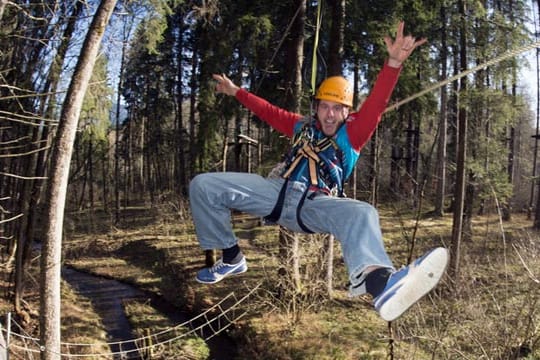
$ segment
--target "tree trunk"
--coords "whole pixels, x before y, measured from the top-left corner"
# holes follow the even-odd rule
[[[138,166],[137,171],[137,182],[135,187],[139,189],[141,195],[147,191],[147,180],[145,174],[145,167],[146,139],[146,131],[147,133],[146,125],[147,121],[145,115],[141,119],[140,130],[139,128],[140,134],[138,134],[138,139],[137,144],[139,151],[137,162]]]
[[[28,194],[24,190],[21,204],[25,209],[22,213],[26,215],[21,223],[20,228],[19,244],[16,249],[18,253],[17,256],[15,270],[15,284],[14,307],[17,314],[22,310],[21,306],[23,298],[25,274],[29,259],[32,243],[36,219],[38,218],[38,204],[42,189],[43,184],[43,180],[25,180],[25,189],[31,190]],[[59,47],[44,87],[44,93],[51,92],[51,94],[58,84],[58,78],[61,68],[58,64],[63,62],[68,48],[69,41],[72,37],[75,26],[76,20],[83,8],[83,2],[77,2],[68,21],[62,37],[63,40]],[[30,164],[27,168],[29,177],[43,177],[45,171],[47,151],[43,150],[30,156]],[[48,141],[49,127],[45,126],[42,130],[34,129],[32,137],[32,143],[45,148]],[[46,99],[40,103],[40,109],[39,114],[43,113],[44,109],[49,101]],[[51,112],[53,107],[49,106],[44,118],[53,118]],[[0,1],[3,5],[6,2]]]
[[[242,147],[245,143],[245,147],[249,147],[249,142],[242,143],[241,138],[242,132],[243,115],[241,108],[237,106],[233,111],[234,117],[234,124],[233,139],[234,147],[233,151],[234,159],[234,163],[232,169],[237,172],[241,172],[244,171],[242,164]],[[237,50],[238,56],[238,63],[237,76],[232,80],[236,83],[241,83],[243,70],[242,65],[244,63],[245,59],[242,49],[242,46]],[[228,118],[225,122],[228,123]]]
[[[184,36],[185,26],[184,24],[185,20],[183,14],[179,20],[181,24],[179,28],[179,33],[177,39],[177,65],[178,63],[175,103],[176,101],[175,132],[175,147],[176,151],[175,162],[175,177],[176,181],[175,188],[176,192],[182,194],[187,194],[186,163],[184,148],[184,141],[185,135],[183,111],[183,84],[184,78],[183,74],[184,70],[183,64]]]
[[[80,198],[78,201],[77,209],[79,210],[83,210],[84,208],[84,204],[86,192],[86,188],[88,176],[87,175],[88,170],[87,163],[86,163],[83,158],[82,163],[82,174],[83,172],[82,179],[82,184],[80,190]],[[84,155],[84,149],[81,149],[81,150]],[[68,182],[69,184],[69,179]]]
[[[94,150],[95,152],[93,141],[94,141],[93,137],[90,137],[88,147],[88,153],[87,157],[88,165],[88,182],[89,198],[89,202],[90,208],[93,212],[94,208],[94,175],[93,160],[94,162],[93,156]]]
[[[23,180],[21,185],[22,189],[20,197],[20,201],[21,205],[20,209],[20,213],[25,215],[23,216],[19,225],[18,237],[16,248],[15,275],[15,299],[14,297],[15,312],[19,314],[22,310],[21,304],[22,300],[24,276],[26,261],[26,254],[28,250],[28,246],[31,239],[26,238],[29,217],[26,215],[29,214],[31,197],[34,180],[26,179],[28,180]],[[37,154],[35,154],[22,160],[22,165],[27,172],[27,175],[32,176],[37,162]],[[32,139],[33,139],[32,144],[40,144],[37,141],[39,129],[34,129]]]
[[[109,189],[108,185],[109,183],[109,177],[108,179],[109,170],[108,166],[109,164],[109,160],[108,151],[105,149],[103,149],[101,159],[101,167],[102,195],[102,200],[103,210],[108,213],[108,209]]]
[[[287,110],[298,113],[300,110],[300,102],[302,87],[302,71],[304,36],[305,14],[306,14],[307,0],[296,0],[294,3],[294,9],[300,9],[300,11],[295,19],[291,29],[291,33],[287,48],[286,60],[288,72],[286,79],[287,80],[285,105]],[[286,259],[283,265],[287,270],[289,263],[292,267],[291,272],[296,289],[300,287],[299,265],[298,260],[299,238],[299,234],[289,234],[285,229],[281,228],[279,234],[279,250],[282,255],[280,259]],[[287,271],[279,271],[278,273],[282,275],[286,275]],[[292,244],[289,240],[289,235],[292,239]]]
[[[125,167],[126,180],[124,184],[124,203],[126,207],[128,206],[131,192],[135,189],[135,176],[134,172],[136,168],[135,160],[133,155],[134,151],[133,149],[134,145],[133,125],[133,118],[128,113],[128,118],[127,122],[125,138],[127,139],[126,150],[125,155],[126,159],[124,167]]]
[[[190,97],[189,124],[190,133],[189,148],[189,154],[191,162],[189,178],[191,178],[195,175],[196,169],[197,150],[196,133],[196,108],[198,87],[197,78],[197,70],[199,66],[198,60],[199,56],[198,43],[195,39],[191,66],[191,71],[190,88],[191,92]]]
[[[304,46],[304,29],[307,0],[296,0],[294,3],[294,9],[300,8],[300,11],[296,17],[291,28],[291,33],[287,48],[286,59],[286,72],[285,76],[286,82],[285,107],[288,111],[299,113],[300,111],[300,102],[302,90],[302,65],[304,54],[303,48]]]
[[[371,145],[371,154],[370,158],[371,162],[371,166],[369,172],[369,181],[371,194],[370,201],[371,204],[376,207],[378,202],[378,178],[377,178],[379,162],[378,135],[378,130],[376,129],[373,134],[370,141]]]
[[[447,100],[448,96],[447,87],[443,86],[440,90],[440,104],[437,152],[437,166],[435,206],[434,215],[440,217],[444,216],[444,205],[446,184],[447,140]],[[442,27],[441,32],[441,61],[440,59],[441,67],[440,80],[447,78],[447,60],[448,56],[446,36],[446,8],[442,5],[440,13]]]
[[[120,171],[120,132],[121,128],[120,123],[121,99],[121,92],[123,85],[123,77],[125,65],[125,60],[126,50],[129,32],[128,30],[126,17],[124,17],[123,29],[122,48],[120,62],[119,78],[117,88],[115,123],[115,136],[114,159],[114,220],[115,224],[119,224],[121,215],[120,190],[121,185],[120,178],[121,180]]]
[[[519,124],[512,123],[509,130],[510,130],[508,147],[508,174],[509,182],[512,187],[514,186],[517,163],[520,157],[516,155],[516,145],[518,142],[516,132],[516,128],[519,128]],[[515,108],[517,100],[517,65],[513,60],[512,65],[512,81],[511,88],[512,104]],[[511,197],[502,203],[502,219],[505,221],[511,221],[512,199]],[[514,23],[513,2],[509,1],[509,8],[510,22]]]
[[[419,153],[418,149],[419,143],[419,126],[415,124],[415,123],[412,111],[407,111],[406,115],[408,122],[408,127],[406,131],[406,155],[405,159],[406,169],[406,181],[407,197],[416,201],[416,195],[418,191],[418,172],[417,174]]]
[[[252,144],[248,144],[246,150],[246,169],[247,173],[252,173],[253,166],[252,162]],[[251,138],[252,134],[251,121],[251,116],[248,115],[246,120],[247,124],[247,136]],[[256,146],[254,143],[253,145]]]
[[[354,110],[358,109],[360,104],[359,89],[358,83],[360,78],[360,59],[358,55],[355,55],[353,71],[353,108]],[[352,193],[350,196],[354,199],[357,199],[358,173],[358,169],[356,166],[353,171],[351,183]]]
[[[60,327],[61,311],[60,303],[61,257],[62,229],[70,163],[71,159],[78,121],[83,101],[96,59],[102,38],[107,24],[116,4],[116,0],[103,0],[97,10],[84,42],[62,109],[58,128],[52,151],[50,173],[46,192],[48,201],[45,217],[45,228],[41,260],[40,294],[41,298],[40,309],[40,343],[43,348],[41,355],[42,360],[56,360],[61,358],[60,353],[61,325]]]
[[[228,171],[227,170],[227,161],[228,147],[229,145],[228,140],[229,142],[228,135],[228,127],[227,122],[225,122],[224,127],[224,132],[223,136],[224,136],[222,151],[222,167],[221,171],[224,172]]]
[[[330,31],[330,37],[328,53],[328,76],[338,76],[342,75],[343,68],[344,40],[345,18],[345,0],[331,0],[329,3],[331,7],[331,17],[332,25]]]
[[[509,129],[508,158],[508,164],[507,171],[509,182],[512,187],[514,186],[516,169],[516,162],[518,161],[518,157],[515,156],[516,152],[516,145],[517,141],[516,128],[520,129],[519,128],[519,124],[512,124]],[[502,218],[505,221],[511,221],[512,202],[512,198],[509,198],[501,204]],[[512,86],[511,90],[512,100],[513,105],[516,106],[517,94],[517,70],[514,64],[512,75]]]
[[[455,200],[453,218],[452,238],[450,264],[450,272],[453,279],[455,288],[459,288],[460,252],[462,234],[466,171],[465,165],[467,146],[467,115],[466,108],[462,101],[459,101],[458,127],[457,131],[458,145],[456,159],[457,168],[456,173]],[[465,18],[466,18],[465,4],[463,0],[458,1],[461,18],[460,37],[460,70],[463,71],[467,69],[467,52],[466,43],[467,45]],[[467,87],[467,81],[465,76],[460,81],[460,93],[465,94]]]
[[[334,245],[335,239],[334,235],[327,235],[327,242],[326,246],[327,250],[327,262],[326,283],[327,291],[330,298],[333,294],[333,277]]]
[[[278,270],[278,274],[283,280],[281,284],[282,288],[280,290],[282,295],[288,294],[288,290],[300,291],[301,283],[299,260],[299,233],[292,232],[283,227],[279,227],[279,258],[281,262]]]
[[[531,191],[529,203],[529,208],[528,213],[530,218],[532,215],[532,209],[534,204],[535,190],[536,186],[540,187],[540,181],[536,180],[537,168],[538,144],[540,137],[540,91],[537,91],[537,96],[536,103],[537,101],[536,114],[536,129],[534,137],[535,138],[534,153],[532,176],[531,187]],[[536,73],[537,89],[540,89],[540,49],[536,48]],[[536,230],[540,229],[540,207],[538,203],[536,205],[536,211],[534,223],[533,225]],[[540,16],[540,0],[537,0],[537,8]],[[538,34],[537,30],[538,28],[537,24],[535,24],[535,33]],[[540,196],[538,195],[536,196],[538,197],[537,201],[540,202]],[[538,40],[538,37],[535,38]],[[540,191],[537,193],[540,194]]]

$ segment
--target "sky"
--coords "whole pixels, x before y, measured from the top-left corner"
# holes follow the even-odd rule
[[[528,68],[523,67],[521,71],[520,76],[519,83],[523,85],[523,93],[528,93],[531,101],[531,109],[536,115],[537,104],[538,88],[537,75],[536,54],[537,50],[533,50],[529,51],[525,54],[525,58],[528,60],[529,64]]]
[[[521,80],[529,93],[532,101],[531,105],[531,110],[536,114],[537,110],[538,84],[538,76],[537,53],[540,49],[535,49],[526,53],[525,56],[529,63],[528,67],[523,69],[521,73]],[[529,25],[529,29],[533,35],[538,32],[538,26],[534,25],[538,23],[538,15],[539,13],[536,1],[531,1],[531,12],[530,17],[531,21]],[[536,41],[540,40],[537,33]]]

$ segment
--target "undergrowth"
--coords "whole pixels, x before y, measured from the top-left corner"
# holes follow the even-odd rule
[[[298,247],[298,251],[279,256],[280,229],[275,226],[259,226],[257,219],[235,220],[235,230],[248,261],[249,271],[233,280],[227,280],[212,286],[203,286],[194,281],[194,273],[204,265],[204,256],[198,245],[185,203],[165,202],[161,207],[132,209],[124,214],[130,220],[114,227],[95,225],[106,218],[99,220],[92,213],[92,231],[86,226],[79,227],[78,222],[86,220],[82,214],[66,235],[65,258],[70,265],[82,270],[126,281],[162,297],[193,314],[202,312],[233,292],[241,296],[260,284],[259,291],[241,306],[247,313],[229,332],[237,347],[238,359],[501,359],[540,359],[540,236],[532,230],[524,215],[515,214],[512,221],[502,223],[497,215],[475,217],[473,224],[473,237],[461,244],[460,276],[453,280],[446,275],[437,288],[392,324],[384,323],[373,309],[370,297],[348,298],[347,277],[338,240],[333,245],[332,277],[328,275],[328,236],[297,236],[281,232],[281,241]],[[436,218],[381,208],[380,215],[386,247],[397,268],[405,264],[410,253],[416,257],[434,246],[450,246],[451,216]],[[142,319],[147,309],[141,307],[129,309],[135,319]],[[132,322],[140,329],[159,330],[148,325],[150,321]]]

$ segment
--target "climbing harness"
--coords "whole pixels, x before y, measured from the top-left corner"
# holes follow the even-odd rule
[[[292,178],[296,181],[301,181],[307,184],[307,179],[301,178],[306,172],[304,168],[307,166],[309,179],[312,190],[316,188],[324,193],[343,197],[343,187],[345,175],[343,169],[343,154],[333,137],[325,136],[316,126],[317,120],[311,118],[302,120],[302,127],[296,134],[293,139],[293,144],[286,158],[286,169],[282,175],[285,178]]]
[[[269,222],[277,222],[281,216],[285,195],[289,184],[289,180],[303,183],[307,186],[297,206],[296,215],[297,221],[302,230],[308,233],[313,233],[302,221],[300,216],[301,210],[306,198],[312,199],[318,195],[334,195],[343,197],[344,176],[342,163],[343,159],[342,152],[332,137],[319,135],[323,134],[315,128],[316,120],[312,118],[301,120],[302,125],[300,130],[296,132],[290,152],[286,156],[284,169],[281,174],[285,181],[281,188],[276,204],[271,213],[264,218]]]
[[[307,159],[308,173],[311,186],[320,188],[319,177],[321,177],[325,188],[333,189],[336,184],[339,188],[342,180],[337,178],[333,179],[331,175],[326,173],[330,166],[328,157],[323,155],[323,152],[332,147],[335,152],[339,154],[339,149],[333,138],[325,136],[320,139],[315,139],[315,120],[311,119],[306,121],[299,132],[294,136],[291,150],[287,156],[286,163],[286,169],[281,176],[284,178],[290,178],[303,159]],[[337,159],[340,163],[342,159]]]

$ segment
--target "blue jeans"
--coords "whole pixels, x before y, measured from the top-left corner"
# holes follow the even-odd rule
[[[198,175],[190,182],[190,203],[195,229],[201,246],[204,250],[229,248],[238,243],[232,228],[230,208],[261,217],[269,215],[274,207],[284,180],[280,178],[275,179],[265,178],[257,174],[226,172],[220,173],[207,173]],[[367,203],[347,198],[341,198],[324,195],[318,195],[310,199],[308,194],[301,211],[301,218],[306,227],[316,233],[325,233],[332,234],[339,240],[350,279],[354,278],[370,266],[394,268],[384,248],[380,226],[378,213],[374,207]],[[289,181],[281,216],[277,224],[296,232],[303,232],[296,220],[297,206],[307,186],[302,183]]]

